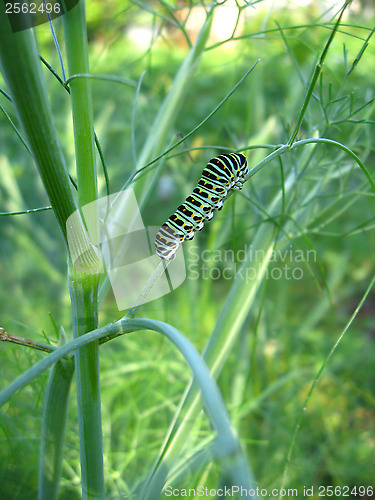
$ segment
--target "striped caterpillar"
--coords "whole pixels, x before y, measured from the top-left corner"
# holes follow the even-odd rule
[[[201,231],[206,220],[212,220],[214,210],[221,210],[223,203],[231,191],[242,189],[248,170],[247,158],[242,153],[231,153],[220,155],[210,160],[204,169],[195,189],[159,229],[155,239],[155,246],[156,254],[163,260],[173,260],[181,244],[186,240],[192,240],[196,231]]]

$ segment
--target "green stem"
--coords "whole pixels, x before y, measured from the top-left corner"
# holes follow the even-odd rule
[[[346,0],[342,8],[338,19],[334,27],[320,57],[318,62],[315,67],[313,75],[301,110],[300,114],[299,114],[295,128],[288,142],[288,145],[291,146],[295,140],[303,120],[317,81],[321,72],[324,62],[330,46],[334,38],[344,12],[346,8],[352,0]]]
[[[95,341],[80,348],[75,354],[78,416],[82,482],[82,498],[100,500],[104,499],[104,481],[101,412],[99,358],[99,342]],[[73,334],[75,338],[96,329],[98,324],[97,307],[98,276],[77,272],[71,265],[69,279],[72,308]]]
[[[66,220],[77,208],[73,192],[70,183],[61,146],[58,137],[47,95],[47,90],[39,58],[39,53],[33,31],[27,30],[13,33],[10,27],[9,21],[4,9],[5,4],[1,3],[0,8],[0,69],[4,78],[26,140],[37,166],[66,243],[67,241]]]
[[[55,214],[66,244],[73,242],[76,248],[84,250],[84,260],[78,263],[82,270],[89,269],[94,273],[102,266],[98,253],[89,240],[87,233],[79,215],[72,230],[69,234],[66,223],[71,214],[77,212],[78,208],[70,182],[48,98],[47,90],[41,67],[37,45],[33,31],[29,29],[13,33],[4,9],[5,4],[1,3],[0,8],[0,68],[20,123],[28,147],[35,161]],[[66,420],[69,390],[72,373],[71,367],[66,370],[63,364],[58,364],[52,370],[47,388],[42,431],[42,441],[39,472],[40,484],[39,497],[50,500],[57,498],[62,459],[62,453]]]
[[[48,99],[48,95],[39,57],[39,53],[33,31],[27,30],[13,33],[7,16],[5,12],[5,4],[0,3],[0,68],[24,134],[29,149],[34,159],[64,238],[64,242],[68,246],[68,231],[66,225],[67,220],[71,214],[76,212],[78,208],[66,168],[65,161]],[[83,249],[82,258],[77,263],[82,271],[98,272],[101,267],[101,260],[96,248],[90,242],[87,233],[80,217],[78,215],[69,235],[69,246],[72,241],[76,249]]]
[[[328,364],[334,353],[345,335],[355,319],[357,315],[367,298],[375,283],[375,275],[374,275],[359,303],[346,325],[342,331],[323,362],[315,377],[303,404],[295,425],[293,435],[290,444],[284,468],[280,491],[284,488],[287,482],[291,459],[295,446],[297,437],[303,421],[306,416],[306,410],[313,392]],[[281,500],[281,495],[278,499]]]
[[[97,200],[97,194],[93,116],[91,86],[89,78],[71,78],[75,74],[89,74],[88,50],[85,9],[85,1],[81,0],[76,6],[63,16],[63,23],[67,54],[75,143],[78,192],[78,199],[80,208]],[[82,494],[84,499],[104,499],[104,478],[100,388],[99,351],[99,342],[97,341],[78,350],[75,357],[78,415],[82,484]],[[98,324],[97,302],[98,284],[98,275],[81,273],[70,264],[69,282],[72,306],[73,332],[74,337],[78,337],[97,328]]]
[[[38,500],[58,500],[60,480],[62,470],[63,454],[63,448],[65,436],[70,388],[74,370],[74,365],[71,360],[62,359],[55,364],[52,368],[48,379],[43,416],[43,422],[41,440],[39,463],[39,482]]]
[[[79,205],[81,207],[97,199],[95,156],[95,149],[94,145],[95,137],[93,122],[93,114],[91,84],[89,78],[72,78],[75,74],[89,74],[88,50],[85,9],[85,1],[81,0],[77,5],[63,16],[64,35],[66,46],[72,107],[76,157]]]
[[[168,94],[161,106],[150,131],[137,163],[137,171],[141,170],[154,157],[160,155],[165,148],[165,144],[169,142],[168,138],[174,125],[176,118],[181,107],[187,91],[199,65],[201,57],[204,52],[211,28],[212,24],[214,8],[211,8],[197,40],[179,69]],[[141,208],[148,196],[150,189],[160,172],[156,171],[151,182],[145,178],[138,178],[135,189]]]
[[[46,369],[79,348],[79,350],[100,339],[105,340],[139,330],[151,330],[161,333],[174,343],[183,355],[193,372],[195,381],[201,390],[207,414],[217,433],[217,446],[215,450],[233,484],[249,489],[253,487],[252,475],[237,439],[231,428],[229,416],[219,391],[199,353],[189,340],[173,327],[160,321],[145,319],[135,319],[129,320],[122,318],[121,320],[81,336],[60,347],[37,363],[0,393],[0,406],[11,397],[14,392],[27,384]],[[75,293],[87,288],[89,284],[83,280],[83,275],[76,275],[71,277],[75,288],[71,290],[73,304],[77,313],[77,321],[75,327],[79,329],[89,327],[79,320],[79,310],[86,310],[92,299],[84,293]],[[159,498],[161,489],[164,483],[163,481],[153,485],[153,491],[149,490],[147,496],[154,492],[156,493],[150,498]],[[97,445],[95,441],[97,437],[93,434],[91,438],[93,447]]]

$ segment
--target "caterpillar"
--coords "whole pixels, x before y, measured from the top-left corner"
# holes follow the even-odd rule
[[[193,190],[192,194],[188,196],[183,204],[179,206],[176,210],[160,228],[155,239],[155,252],[163,260],[173,260],[180,245],[185,241],[193,238],[196,231],[201,231],[206,220],[212,220],[214,210],[221,210],[223,203],[230,191],[242,189],[248,170],[247,158],[242,153],[231,153],[220,155],[210,160],[204,169],[197,185]]]

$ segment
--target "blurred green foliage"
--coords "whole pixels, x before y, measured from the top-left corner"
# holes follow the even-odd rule
[[[311,203],[312,221],[292,243],[299,249],[314,249],[319,259],[303,266],[302,280],[267,280],[264,304],[260,296],[235,350],[220,378],[220,385],[261,487],[279,487],[289,444],[301,406],[317,371],[357,305],[374,272],[373,248],[375,244],[373,197],[360,171],[336,149],[319,145],[306,179],[301,179],[298,189],[307,194],[331,165],[337,165],[337,173]],[[261,2],[246,20],[243,32],[252,35],[207,51],[176,123],[171,144],[194,128],[220,101],[258,57],[262,60],[256,69],[215,116],[173,153],[192,150],[169,158],[162,173],[172,184],[172,190],[165,194],[158,185],[143,214],[145,224],[160,226],[189,193],[207,160],[218,153],[220,146],[239,148],[256,144],[285,144],[301,107],[313,65],[329,34],[329,26],[320,17],[323,5],[316,1],[312,6],[262,11]],[[310,401],[293,456],[288,487],[328,485],[372,485],[374,466],[374,354],[374,292],[337,350]],[[167,342],[144,331],[102,347],[101,359],[105,458],[109,498],[124,498],[145,475],[154,460],[190,374]],[[69,332],[70,316],[64,248],[51,212],[0,218],[0,325],[18,336],[55,341],[50,315]],[[134,123],[137,153],[186,53],[187,43],[177,38],[178,30],[162,31],[165,21],[130,1],[91,1],[87,5],[91,72],[99,74],[114,74],[137,81],[145,70]],[[365,5],[346,18],[331,50],[299,137],[310,137],[318,132],[353,148],[375,176],[373,141],[374,113],[372,104],[375,57],[372,39],[355,71],[345,78],[345,64],[351,65],[373,25],[374,11]],[[17,395],[1,418],[1,499],[35,498],[37,454],[45,377]],[[109,170],[111,192],[118,192],[132,171],[131,119],[135,101],[135,89],[119,83],[92,81],[96,129]],[[164,300],[143,306],[142,315],[166,320],[188,335],[199,349],[203,349],[231,285],[230,280],[188,280]],[[250,180],[244,193],[257,204],[252,208],[237,194],[193,242],[202,250],[217,242],[215,232],[224,219],[231,220],[231,229],[219,248],[241,248],[256,224],[260,224],[265,216],[256,206],[266,207],[280,187],[280,165],[275,161]],[[15,135],[4,115],[0,112],[0,212],[20,210],[49,204],[31,159]],[[70,170],[74,176],[74,148],[68,97],[54,77],[46,72],[47,85]],[[79,459],[74,398],[72,397],[61,498],[79,498]],[[0,354],[3,385],[44,356],[16,346],[2,344]],[[37,28],[41,53],[60,74],[58,60],[46,25]],[[283,156],[285,170],[298,172],[309,157],[309,148]],[[102,324],[122,317],[110,294],[104,302],[100,319]],[[187,476],[183,484],[215,484],[216,468]],[[135,42],[134,27],[142,28],[140,37],[154,30],[155,42],[144,48]],[[250,378],[249,367],[260,306],[262,310],[257,330],[257,348]],[[249,153],[250,167],[266,155],[268,150],[254,150]],[[195,433],[202,438],[210,436],[211,431],[203,420]],[[160,1],[147,3],[147,7],[168,16]],[[333,125],[325,122],[320,99],[325,101]],[[363,111],[348,119],[348,112],[368,103]],[[0,103],[16,120],[6,99],[0,95]],[[103,175],[99,179],[100,194],[105,194]],[[189,2],[173,2],[169,5],[188,6]],[[55,26],[60,39],[62,30],[58,20]],[[300,265],[287,259],[291,267]]]

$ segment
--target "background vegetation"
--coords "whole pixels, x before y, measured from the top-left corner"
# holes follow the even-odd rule
[[[144,305],[139,315],[166,321],[184,333],[201,352],[206,346],[233,283],[222,276],[223,268],[235,269],[240,263],[230,259],[214,262],[219,251],[249,247],[258,228],[270,220],[278,230],[274,258],[219,378],[219,385],[260,487],[281,487],[287,462],[286,487],[330,485],[372,486],[375,463],[374,293],[370,294],[329,361],[303,412],[311,385],[364,294],[374,274],[374,194],[364,174],[349,155],[332,145],[312,144],[294,150],[273,161],[247,182],[242,193],[232,196],[210,224],[185,247],[188,275],[183,285],[163,299]],[[276,3],[261,1],[248,8],[243,2],[238,31],[232,36],[219,21],[213,24],[210,40],[164,149],[188,133],[209,114],[259,58],[257,66],[209,121],[168,155],[141,215],[146,225],[160,226],[192,189],[208,159],[227,148],[247,151],[250,168],[280,144],[286,144],[296,123],[315,64],[333,27],[332,20],[341,5],[322,2]],[[109,172],[111,192],[118,192],[134,170],[134,147],[139,154],[155,116],[189,48],[181,27],[173,25],[186,19],[191,2],[87,1],[91,73],[116,75],[135,83],[131,86],[108,79],[93,81],[94,122]],[[191,373],[168,341],[144,331],[108,343],[100,349],[104,452],[107,498],[129,497],[146,476],[157,455]],[[57,341],[54,325],[63,325],[70,338],[69,293],[66,278],[66,259],[53,213],[45,212],[0,218],[0,325],[12,334],[41,341]],[[340,142],[355,152],[374,177],[374,94],[375,50],[371,36],[375,17],[372,3],[352,2],[330,49],[298,138],[324,137]],[[1,416],[0,479],[1,499],[36,498],[38,456],[46,372],[12,398]],[[44,189],[28,154],[2,112],[0,116],[0,212],[10,212],[48,205]],[[60,498],[80,498],[80,475],[76,402],[71,396]],[[71,174],[75,174],[73,137],[68,94],[46,69],[48,91]],[[0,349],[2,388],[46,354],[6,343]],[[218,466],[205,463],[171,479],[178,487],[217,486]],[[199,452],[213,437],[203,412],[182,454],[194,464]],[[47,24],[36,28],[41,53],[60,74],[58,57]],[[99,320],[102,326],[123,316],[110,292],[103,300]],[[302,270],[301,279],[274,278],[283,266]],[[281,191],[282,203],[277,214],[271,212],[270,204]],[[303,416],[292,454],[288,455],[301,412]],[[199,279],[194,279],[193,247],[198,255]],[[300,263],[296,256],[311,250],[316,257]],[[284,189],[284,182],[292,173],[296,179],[290,191]],[[231,12],[237,12],[236,3],[227,1],[221,8]],[[106,195],[104,177],[99,169],[99,192]],[[0,104],[11,114],[9,103],[0,94]],[[63,39],[60,21],[55,22],[57,37]],[[143,74],[138,98],[135,88]],[[186,29],[193,42],[197,33]],[[131,119],[136,105],[135,126]]]

